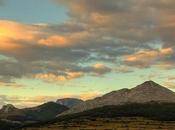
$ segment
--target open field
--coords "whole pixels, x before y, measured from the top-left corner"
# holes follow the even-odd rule
[[[45,126],[36,128],[25,128],[21,130],[175,130],[175,121],[156,121],[150,120],[143,118],[134,117],[130,118],[125,117],[125,118],[105,119],[99,119],[101,118],[94,120],[74,120],[67,122],[61,122],[50,125]]]

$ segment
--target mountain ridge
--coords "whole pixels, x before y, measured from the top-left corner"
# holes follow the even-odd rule
[[[84,102],[83,100],[75,98],[61,98],[63,99],[58,99],[56,102],[56,103],[69,107],[69,108]]]
[[[18,121],[22,122],[29,121],[39,121],[48,120],[54,118],[55,118],[56,115],[68,109],[67,107],[60,104],[58,104],[54,102],[49,102],[45,103],[35,107],[19,109],[14,107],[14,106],[10,104],[3,106],[1,110],[0,111],[0,119],[5,119],[13,121]],[[11,108],[10,109],[10,111],[6,112],[7,108]],[[12,111],[11,109],[12,107],[13,109]]]
[[[147,81],[133,88],[129,89],[126,88],[115,91],[113,91],[102,96],[103,97],[98,97],[92,100],[85,101],[84,103],[78,105],[73,107],[67,111],[64,112],[57,116],[82,112],[88,110],[105,106],[116,105],[123,105],[129,103],[145,103],[153,101],[158,102],[165,103],[163,102],[171,103],[175,103],[175,93],[167,88],[164,87],[158,84],[153,81]]]

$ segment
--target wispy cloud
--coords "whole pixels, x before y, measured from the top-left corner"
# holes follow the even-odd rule
[[[167,57],[168,57],[174,53],[174,50],[171,48],[163,48],[159,50],[146,50],[140,51],[130,55],[126,56],[125,60],[124,58],[125,63],[129,65],[130,66],[142,68],[147,67],[149,67],[153,65],[158,64],[160,68],[161,67],[167,67],[168,69],[168,66],[162,63],[162,66],[160,62],[159,64],[159,60],[161,60]],[[171,66],[171,64],[168,65]]]

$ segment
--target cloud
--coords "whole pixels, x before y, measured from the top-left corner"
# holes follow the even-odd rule
[[[145,0],[139,0],[141,1],[135,0],[130,1],[128,0],[123,1],[121,0],[109,0],[111,1],[99,0],[94,1],[92,0],[71,0],[73,1],[65,0],[56,0],[65,4],[69,9],[68,15],[72,18],[72,21],[76,21],[81,24],[86,26],[86,31],[89,32],[98,38],[100,36],[102,40],[94,40],[88,42],[91,43],[91,42],[100,44],[101,43],[106,42],[106,44],[101,44],[101,47],[116,47],[114,48],[132,47],[131,53],[139,51],[145,49],[149,49],[154,50],[155,40],[160,46],[164,46],[161,48],[172,48],[174,51],[174,21],[175,19],[173,15],[174,7],[175,3],[173,0],[169,0],[165,2],[164,0],[157,1]],[[167,59],[170,63],[173,59],[168,58]],[[116,52],[116,56],[120,56],[120,54]],[[162,62],[166,62],[164,58]],[[107,54],[107,50],[105,53]],[[105,40],[108,39],[108,41]],[[174,56],[174,54],[171,55]]]
[[[83,73],[81,72],[69,72],[63,75],[58,75],[50,73],[51,74],[36,74],[36,78],[39,79],[45,80],[48,81],[61,81],[70,80],[82,77],[83,75]]]
[[[56,101],[58,97],[56,96],[44,96],[28,97],[14,96],[10,96],[0,95],[0,107],[2,107],[4,105],[8,104],[12,104],[19,108],[31,107],[34,106],[41,105],[43,103],[50,101]]]
[[[159,68],[163,70],[169,70],[174,69],[175,64],[173,63],[160,63],[162,64],[153,65],[157,68]]]
[[[24,77],[41,79],[49,81],[62,81],[75,79],[92,73],[98,75],[102,75],[110,72],[110,68],[106,67],[105,65],[89,67],[83,67],[75,63],[81,63],[84,58],[84,60],[90,56],[90,53],[80,47],[85,47],[81,41],[89,38],[90,34],[83,32],[77,32],[69,34],[56,35],[49,31],[48,32],[45,30],[52,30],[52,27],[45,25],[32,25],[22,24],[12,21],[8,21],[2,20],[4,21],[0,21],[0,25],[3,27],[0,30],[0,40],[3,44],[0,44],[0,51],[1,57],[7,57],[0,60],[1,69],[0,70],[1,74],[0,78],[1,82],[10,83],[15,79]]]
[[[18,41],[22,41],[29,42],[32,44],[32,43],[37,35],[39,35],[40,32],[38,31],[37,27],[30,25],[23,25],[15,22],[3,20],[0,20],[0,27],[1,25],[0,34],[0,43],[1,41],[0,50],[2,51],[6,51],[10,50],[12,51],[14,49],[19,49],[23,48],[24,49],[26,45],[24,44],[18,43]]]
[[[84,100],[88,100],[101,96],[102,94],[98,92],[83,92],[85,93],[81,93],[79,96],[79,98]]]
[[[157,1],[145,0],[95,0],[53,0],[59,3],[61,3],[67,6],[69,19],[63,23],[59,24],[25,24],[7,20],[0,20],[0,55],[7,57],[14,60],[4,59],[0,61],[1,66],[0,73],[0,79],[6,82],[18,78],[26,77],[42,79],[49,79],[53,81],[60,79],[74,79],[86,76],[101,76],[116,70],[110,69],[117,66],[119,72],[125,72],[130,71],[126,68],[131,68],[132,71],[135,68],[141,68],[156,67],[160,69],[173,69],[175,63],[174,59],[175,55],[174,51],[175,49],[175,40],[174,36],[175,32],[175,25],[174,8],[175,4],[174,0],[161,0]],[[110,67],[100,66],[93,66],[97,63],[110,64]],[[124,66],[125,68],[120,68],[120,66]]]
[[[39,40],[39,42],[38,43],[42,45],[59,47],[65,47],[69,46],[70,41],[68,41],[65,37],[61,36],[52,36],[47,39],[43,39]]]
[[[87,46],[83,43],[81,42],[84,41],[85,41],[89,39],[89,38],[93,38],[93,35],[88,32],[84,31],[80,32],[75,32],[70,34],[66,34],[62,36],[63,35],[55,35],[51,36],[53,35],[47,37],[46,39],[40,39],[38,42],[39,44],[49,46],[56,47],[65,48],[74,47],[78,47]]]
[[[103,64],[98,63],[96,64],[92,67],[92,71],[98,75],[101,75],[111,72],[111,69]]]
[[[19,40],[31,40],[35,38],[33,37],[39,33],[37,30],[38,30],[37,27],[30,25],[19,24],[19,23],[11,21],[3,20],[1,20],[0,23],[1,27],[1,31],[0,33],[1,39],[3,38],[7,38]]]
[[[135,70],[131,67],[130,67],[123,65],[119,65],[116,67],[114,67],[114,72],[115,72],[119,73],[117,72],[122,73],[129,73],[134,71]]]
[[[0,107],[6,104],[5,103],[6,96],[2,95],[0,95]]]
[[[8,81],[11,79],[0,79],[0,86],[3,87],[3,86],[5,87],[9,87],[13,88],[11,87],[15,88],[19,88],[24,87],[23,85],[19,84],[18,84],[14,81]],[[4,81],[7,80],[6,82]]]
[[[170,65],[171,66],[171,64],[169,65],[167,64],[159,65],[158,63],[159,61],[157,60],[164,58],[165,58],[173,54],[174,52],[175,51],[171,48],[163,48],[159,50],[146,50],[140,51],[130,55],[126,56],[124,60],[126,64],[128,64],[130,66],[135,66],[140,67],[142,68],[151,66],[155,64],[158,64],[158,65],[161,69],[161,67],[166,67],[167,69]]]
[[[170,76],[169,75],[168,80],[171,81],[175,80],[175,76]]]
[[[72,66],[72,69],[67,72],[64,71],[55,73],[44,73],[36,74],[35,77],[37,79],[45,80],[46,81],[62,81],[71,80],[75,79],[80,78],[87,75],[100,76],[104,75],[111,72],[112,69],[108,67],[103,64],[98,63],[92,66],[88,66],[84,67],[80,66],[75,66],[74,70]]]
[[[12,96],[0,95],[0,108],[4,105],[8,104],[12,104],[19,108],[34,107],[32,106],[42,105],[40,104],[45,103],[51,101],[56,101],[57,99],[68,98],[78,98],[84,100],[92,99],[96,97],[101,95],[101,93],[97,92],[81,92],[81,93],[76,95],[76,94],[69,93],[65,93],[61,95],[55,96],[44,96],[42,95],[30,97],[16,96]]]
[[[175,82],[165,82],[164,85],[171,89],[175,89]]]

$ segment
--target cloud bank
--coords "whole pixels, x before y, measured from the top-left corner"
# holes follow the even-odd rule
[[[117,72],[131,72],[136,68],[143,68],[156,67],[162,69],[174,69],[175,61],[174,59],[175,55],[175,36],[175,19],[174,15],[175,9],[175,0],[161,0],[157,1],[147,0],[96,0],[53,0],[64,5],[68,7],[68,11],[69,20],[61,24],[45,24],[41,25],[33,24],[26,24],[5,20],[0,20],[0,82],[13,82],[14,79],[22,78],[23,77],[34,78],[46,81],[60,81],[71,80],[87,76],[102,76],[116,71],[118,65]],[[118,67],[122,65],[122,69]]]

